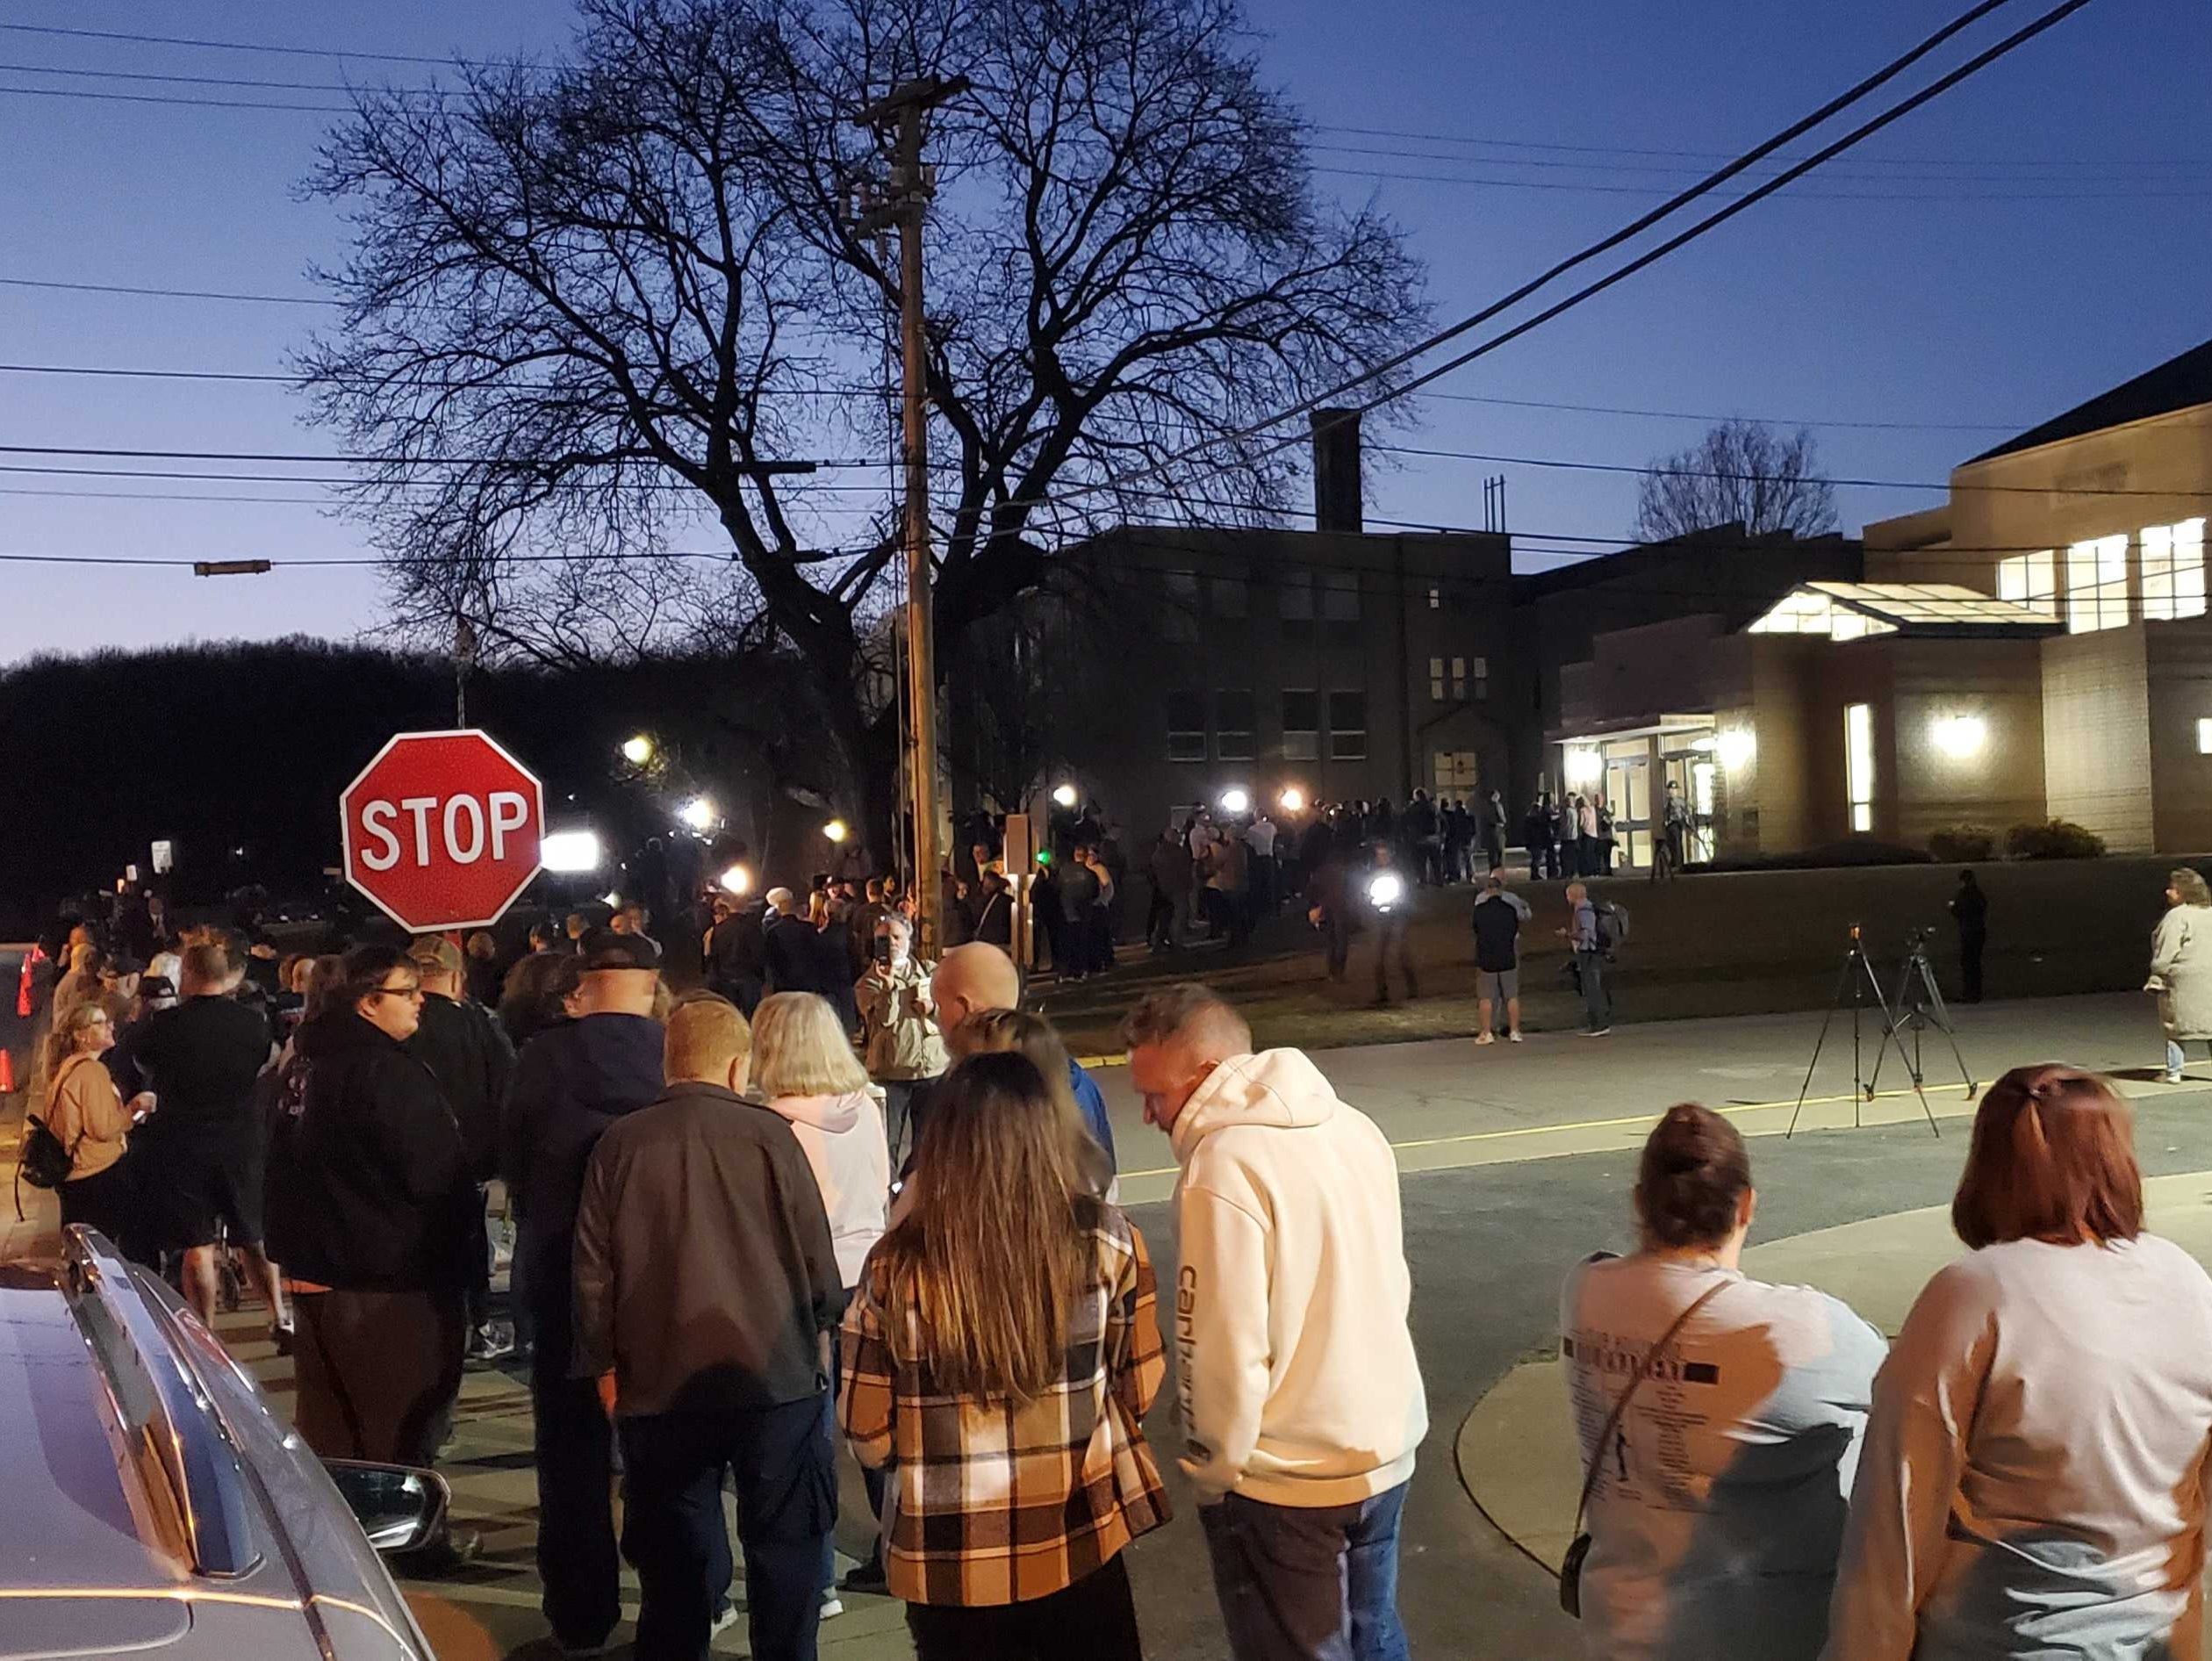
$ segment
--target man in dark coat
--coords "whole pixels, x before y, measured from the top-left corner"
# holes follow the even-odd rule
[[[518,1210],[517,1269],[535,1337],[531,1377],[539,1513],[536,1552],[544,1613],[557,1643],[568,1650],[591,1650],[605,1643],[620,1619],[620,1566],[612,1514],[613,1440],[607,1415],[591,1381],[571,1378],[574,1228],[586,1166],[600,1135],[617,1120],[657,1099],[663,1088],[663,1032],[652,1015],[658,980],[659,953],[645,937],[597,930],[585,937],[575,1018],[542,1031],[521,1049],[502,1125],[502,1170]]]

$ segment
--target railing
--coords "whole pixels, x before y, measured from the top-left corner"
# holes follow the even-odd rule
[[[61,1284],[75,1322],[101,1371],[115,1414],[115,1428],[155,1521],[176,1552],[199,1575],[226,1578],[248,1574],[262,1562],[254,1528],[252,1492],[227,1427],[190,1368],[176,1353],[159,1312],[149,1309],[128,1264],[104,1236],[80,1225],[63,1231]]]

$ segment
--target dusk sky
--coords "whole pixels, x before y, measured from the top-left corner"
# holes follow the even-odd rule
[[[1642,276],[1444,382],[1417,444],[1633,466],[1696,439],[1711,416],[1736,413],[1812,425],[1835,475],[1938,482],[1958,460],[2212,335],[2212,140],[2202,129],[2212,67],[2212,7],[2172,0],[2101,1],[1852,155]],[[1474,309],[1712,165],[1815,105],[1962,9],[1964,3],[1585,0],[1510,7],[1394,0],[1250,0],[1271,75],[1313,123],[1318,187],[1355,203],[1374,193],[1428,262],[1440,321]],[[305,268],[343,256],[345,228],[330,209],[296,198],[327,115],[112,100],[122,95],[334,104],[330,94],[73,76],[61,69],[329,83],[341,79],[419,81],[433,72],[400,65],[72,38],[0,27],[0,278],[312,295]],[[0,564],[0,658],[198,637],[359,634],[379,617],[375,572],[349,565],[212,582],[182,572]],[[0,553],[98,557],[345,559],[367,551],[363,529],[318,510],[319,485],[11,473],[0,490]],[[0,362],[278,374],[323,307],[0,288]],[[308,452],[335,448],[281,385],[0,372],[0,444]],[[565,6],[489,0],[475,5],[75,4],[13,0],[4,21],[348,51],[485,55],[555,49],[568,33]],[[1391,518],[1480,524],[1483,475],[1504,471],[1521,569],[1555,564],[1570,536],[1621,537],[1634,515],[1633,477],[1433,460],[1377,478],[1369,511]],[[1849,487],[1838,492],[1845,528],[1941,500],[1927,491]],[[10,454],[11,467],[223,471],[207,464]],[[1468,398],[1684,413],[1677,416],[1532,408]],[[1985,45],[2042,8],[2005,10],[1972,37]],[[234,467],[324,478],[333,467]]]

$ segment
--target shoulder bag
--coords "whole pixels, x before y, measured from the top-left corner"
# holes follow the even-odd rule
[[[1648,1352],[1616,1404],[1594,1446],[1577,1505],[1571,1542],[1562,1560],[1560,1574],[1560,1605],[1568,1614],[1579,1620],[1581,1614],[1580,1581],[1584,1564],[1591,1545],[1591,1536],[1581,1526],[1607,1448],[1634,1393],[1648,1375],[1658,1354],[1676,1337],[1694,1313],[1732,1281],[1726,1280],[1710,1288],[1690,1304]]]

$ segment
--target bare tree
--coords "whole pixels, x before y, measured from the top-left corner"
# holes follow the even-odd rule
[[[1634,534],[1644,541],[1662,541],[1725,525],[1741,524],[1748,536],[1787,532],[1802,536],[1833,533],[1838,526],[1832,485],[1819,475],[1813,436],[1806,428],[1785,439],[1763,423],[1734,419],[1713,426],[1698,444],[1654,463],[1642,476]]]
[[[957,681],[970,628],[1038,585],[1057,547],[1114,516],[1257,521],[1283,503],[1294,462],[1232,440],[1174,465],[1171,458],[1388,357],[1423,325],[1420,270],[1379,215],[1335,213],[1313,198],[1296,114],[1262,82],[1235,0],[586,0],[574,54],[551,67],[466,68],[449,94],[370,93],[327,142],[310,191],[348,205],[356,232],[351,258],[327,277],[348,305],[342,325],[305,354],[318,413],[371,462],[356,500],[378,523],[399,611],[445,629],[468,615],[488,648],[564,660],[581,650],[648,650],[705,629],[759,627],[803,657],[817,683],[822,739],[863,823],[888,825],[897,749],[870,638],[896,569],[892,502],[851,466],[794,479],[765,475],[765,463],[885,454],[884,345],[898,304],[896,262],[847,222],[854,183],[882,169],[857,112],[917,76],[966,74],[974,89],[936,111],[930,147],[940,168],[928,251],[939,661]],[[692,536],[727,547],[739,578],[662,556]]]

